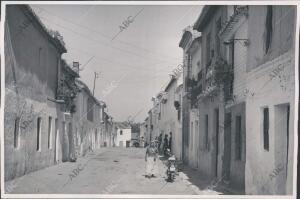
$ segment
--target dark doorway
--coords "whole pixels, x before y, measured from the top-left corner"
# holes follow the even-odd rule
[[[225,115],[225,119],[223,127],[224,129],[224,154],[223,169],[222,176],[224,176],[224,180],[229,181],[230,179],[230,175],[231,157],[231,113],[226,113]]]
[[[58,119],[55,119],[55,143],[54,148],[55,146],[54,152],[55,150],[54,155],[54,162],[55,164],[58,163],[59,159],[59,145],[60,147],[59,142],[60,142],[59,139],[59,132],[58,123]]]
[[[290,132],[290,105],[288,104],[281,104],[275,106],[275,123],[274,121],[275,127],[275,161],[274,170],[275,170],[279,173],[276,177],[276,186],[277,184],[276,190],[276,194],[284,195],[287,194],[286,185],[287,184],[288,168],[289,164],[293,164],[292,161],[288,161],[289,153],[289,148],[290,142],[289,144]]]
[[[219,147],[219,109],[215,109],[215,115],[214,113],[215,117],[214,116],[215,120],[215,141],[216,139],[215,144],[215,150],[216,148],[215,153],[215,177],[219,176],[218,175],[218,163]]]

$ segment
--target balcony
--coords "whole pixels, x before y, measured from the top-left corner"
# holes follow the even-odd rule
[[[198,99],[209,97],[215,96],[213,95],[216,94],[219,90],[218,86],[216,84],[212,84],[212,85],[206,87],[205,91],[204,89],[203,91],[198,97]]]

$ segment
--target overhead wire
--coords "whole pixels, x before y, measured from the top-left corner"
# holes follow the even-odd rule
[[[74,25],[88,30],[92,32],[96,33],[105,38],[109,40],[111,40],[111,37],[99,31],[84,25],[76,23],[72,21],[54,14],[55,13],[50,12],[47,10],[38,6],[34,5],[33,7],[37,7],[37,8],[42,10],[49,14],[50,15]],[[149,53],[156,54],[160,56],[161,57],[168,57],[171,59],[169,60],[179,59],[181,58],[178,58],[172,57],[168,55],[163,55],[160,53],[146,49],[136,45],[126,42],[123,41],[118,39],[119,42],[125,45],[140,49]]]

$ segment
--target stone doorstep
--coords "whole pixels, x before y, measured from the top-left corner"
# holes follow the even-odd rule
[[[218,186],[217,188],[223,190],[225,190],[223,191],[227,193],[225,194],[234,195],[244,195],[246,194],[241,191],[232,187],[231,188],[229,184],[225,184],[224,182],[221,182]]]

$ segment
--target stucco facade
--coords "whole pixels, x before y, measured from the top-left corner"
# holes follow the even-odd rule
[[[5,161],[5,180],[9,180],[39,169],[55,164],[55,154],[56,147],[63,145],[63,133],[55,137],[57,131],[64,132],[63,125],[57,121],[63,121],[64,117],[59,104],[55,102],[58,83],[58,71],[60,71],[60,62],[61,54],[67,50],[46,31],[34,14],[27,6],[7,6],[5,29],[5,86],[6,90],[4,115],[5,147],[4,155]],[[59,151],[57,161],[61,161],[63,157],[62,146]]]
[[[220,128],[224,121],[225,106],[223,98],[223,93],[222,86],[217,84],[215,72],[218,60],[226,55],[226,48],[222,45],[218,34],[221,29],[222,24],[227,20],[227,11],[226,6],[206,6],[197,20],[193,28],[186,28],[179,45],[183,48],[184,52],[185,70],[184,68],[185,91],[184,95],[185,101],[188,105],[184,105],[186,110],[183,111],[185,119],[183,126],[186,135],[184,148],[185,154],[187,158],[186,163],[193,167],[198,169],[204,177],[211,179],[218,178],[223,179],[222,174],[224,151],[224,129]]]
[[[248,47],[248,6],[239,6],[235,8],[232,6],[227,6],[228,19],[229,19],[220,33],[221,38],[223,42],[230,42],[224,45],[228,48],[227,49],[225,60],[232,70],[233,80],[227,86],[225,101],[225,114],[224,125],[220,128],[224,129],[224,155],[222,172],[225,180],[230,182],[230,186],[235,188],[244,192],[245,188],[245,173],[246,151],[246,107],[245,105],[247,97],[249,97],[253,94],[247,89],[246,84],[247,75],[246,70]]]
[[[87,86],[79,80],[75,81],[79,76],[79,71],[77,65],[69,66],[60,56],[66,52],[64,41],[58,32],[50,31],[46,28],[28,5],[8,5],[6,14],[5,31],[5,89],[6,89],[4,118],[5,140],[5,180],[10,180],[36,170],[44,168],[65,161],[76,161],[76,156],[83,155],[89,150],[98,149],[101,144],[101,133],[111,136],[112,128],[112,117],[109,121],[103,119],[105,105],[94,97]]]
[[[80,89],[80,91],[77,95],[75,99],[76,108],[76,112],[72,116],[72,126],[74,134],[75,143],[76,143],[75,147],[77,155],[84,155],[90,150],[98,149],[101,147],[101,143],[104,139],[100,136],[105,130],[104,125],[106,124],[102,122],[103,116],[103,110],[104,106],[97,100],[93,97],[88,87],[82,82],[78,80],[76,83]]]
[[[295,60],[294,55],[295,45],[295,39],[294,35],[295,29],[296,10],[295,6],[272,6],[273,17],[272,20],[273,28],[270,49],[266,52],[265,40],[266,30],[265,25],[268,6],[249,6],[249,30],[253,33],[248,35],[251,42],[247,62],[247,88],[255,94],[247,100],[246,105],[246,128],[247,132],[246,137],[247,142],[246,151],[246,177],[245,181],[247,194],[292,194],[293,174],[294,138],[294,130],[295,100],[294,102],[295,81],[294,77],[295,71]],[[268,135],[268,148],[265,147],[266,137],[264,137],[263,124],[264,110],[268,109],[269,120]],[[280,171],[277,176],[273,177],[273,172],[280,167]],[[257,24],[258,20],[261,23]]]

